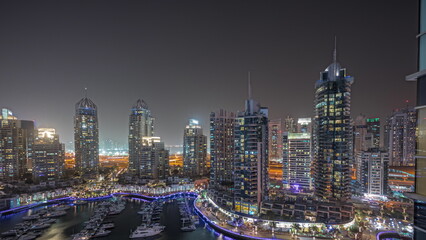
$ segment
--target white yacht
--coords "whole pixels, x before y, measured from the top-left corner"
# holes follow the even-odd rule
[[[133,231],[129,237],[130,239],[141,238],[154,236],[159,234],[163,231],[162,230],[161,228],[151,227],[149,228],[138,228],[134,231]]]
[[[103,237],[108,235],[112,232],[103,228],[101,228],[91,237]]]

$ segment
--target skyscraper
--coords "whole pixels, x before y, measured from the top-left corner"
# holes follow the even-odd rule
[[[190,119],[189,122],[184,131],[184,135],[183,156],[184,159],[183,174],[188,177],[194,178],[203,176],[207,174],[207,137],[203,133],[201,126],[198,121],[194,119]]]
[[[415,136],[416,132],[416,110],[413,108],[407,108],[401,109],[397,109],[388,120],[386,128],[386,134],[388,134],[387,141],[387,145],[390,155],[390,166],[414,166],[414,161],[416,142]]]
[[[283,147],[282,128],[282,124],[281,119],[277,119],[279,120],[273,120],[269,121],[268,132],[269,130],[268,137],[269,137],[268,144],[269,144],[268,151],[268,157],[269,161],[280,162],[282,161],[283,157],[283,150],[282,152]]]
[[[351,105],[351,89],[354,79],[346,75],[346,69],[342,68],[336,60],[336,50],[335,48],[333,62],[320,75],[320,80],[317,81],[315,87],[315,149],[315,187],[316,195],[319,200],[332,201],[344,201],[350,197],[350,171],[349,167],[352,159],[352,133],[350,113]]]
[[[367,134],[368,132],[367,138],[371,138],[366,140],[369,142],[370,142],[370,148],[380,148],[380,133],[381,131],[380,118],[367,118],[366,120]]]
[[[97,107],[89,98],[85,97],[78,101],[75,106],[74,131],[75,155],[75,159],[76,169],[79,173],[84,174],[97,174],[98,170],[99,160],[99,139],[98,126]]]
[[[234,176],[234,141],[235,119],[235,114],[232,112],[228,112],[222,109],[215,112],[211,112],[210,117],[210,155],[211,161],[209,191],[211,196],[219,205],[226,206],[232,210],[233,202]]]
[[[297,133],[307,133],[311,134],[312,132],[312,122],[311,118],[298,118],[297,125]]]
[[[0,179],[5,181],[12,180],[16,180],[22,177],[31,167],[32,148],[34,137],[34,122],[26,120],[18,120],[9,109],[5,108],[1,109],[0,122]]]
[[[417,140],[415,156],[416,179],[415,184],[415,193],[409,196],[414,200],[414,239],[417,240],[426,239],[426,34],[424,34],[426,31],[426,0],[419,0],[419,18],[418,16],[419,24],[419,29],[417,37],[418,45],[418,72],[415,73],[406,77],[406,81],[417,81]]]
[[[309,190],[313,188],[311,174],[311,165],[312,161],[311,150],[311,134],[306,132],[304,133],[285,133],[284,141],[286,141],[284,150],[283,167],[283,183],[286,188],[291,188],[297,190],[303,189],[305,190]]]
[[[142,100],[138,99],[135,105],[132,107],[130,116],[129,117],[129,135],[128,139],[129,149],[129,172],[138,176],[140,175],[140,165],[141,156],[138,154],[141,153],[140,149],[143,144],[142,139],[145,137],[150,137],[154,136],[154,120],[148,107],[146,103]]]
[[[34,143],[33,148],[33,178],[36,182],[41,181],[47,181],[58,180],[62,176],[65,157],[65,148],[64,144],[59,142],[59,137],[53,128],[38,128],[38,135]]]
[[[363,193],[378,195],[386,195],[388,186],[388,172],[389,156],[387,152],[376,149],[371,149],[367,151],[361,151],[356,155],[357,169],[357,179],[361,186],[361,189]]]
[[[138,168],[139,177],[145,179],[166,179],[169,175],[169,151],[165,149],[164,144],[159,137],[142,137],[141,141],[141,145],[138,149],[138,153],[137,154],[139,159],[137,168]]]
[[[235,211],[245,214],[254,215],[259,214],[260,205],[262,201],[266,200],[268,195],[268,155],[267,151],[268,147],[268,108],[261,107],[259,103],[252,99],[251,92],[250,77],[249,79],[249,90],[248,98],[245,103],[245,110],[237,114],[235,130],[235,154],[234,161],[235,180],[234,184],[235,188],[234,196],[235,202]]]
[[[296,132],[296,128],[297,130],[295,119],[289,116],[287,116],[284,121],[284,132],[292,132],[292,133]]]

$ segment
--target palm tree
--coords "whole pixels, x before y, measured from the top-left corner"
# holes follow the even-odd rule
[[[300,224],[293,224],[291,227],[292,230],[296,233],[301,230],[301,228]]]

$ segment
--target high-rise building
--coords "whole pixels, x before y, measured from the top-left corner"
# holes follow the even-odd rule
[[[367,142],[371,143],[370,144],[369,148],[380,148],[380,133],[381,131],[380,118],[368,118],[366,119],[367,135]]]
[[[292,132],[292,133],[296,132],[297,128],[296,124],[295,119],[289,116],[287,116],[284,121],[284,132]]]
[[[234,174],[234,141],[235,119],[235,114],[232,112],[228,112],[222,109],[215,112],[211,112],[210,117],[210,160],[211,164],[210,173],[209,191],[211,196],[217,203],[230,209],[232,209],[233,205]]]
[[[307,132],[302,133],[285,133],[285,136],[283,138],[286,142],[284,150],[283,167],[283,183],[286,188],[291,188],[297,191],[302,189],[305,190],[311,190],[313,187],[312,183],[311,170],[311,165],[312,161],[311,150],[312,146],[311,141],[311,134]]]
[[[154,120],[148,107],[146,103],[142,100],[138,99],[135,105],[132,107],[130,116],[129,117],[129,135],[128,139],[129,149],[129,172],[137,176],[141,175],[140,170],[141,162],[141,156],[138,154],[141,153],[140,148],[142,147],[143,143],[142,139],[145,137],[150,137],[154,136]]]
[[[357,179],[361,186],[361,189],[363,193],[378,195],[386,195],[388,186],[388,173],[389,155],[386,151],[381,151],[378,149],[371,149],[367,151],[361,151],[356,155],[357,167]]]
[[[268,144],[269,144],[268,151],[268,158],[270,162],[281,162],[283,158],[283,150],[282,152],[283,147],[282,128],[282,124],[281,119],[277,119],[279,120],[271,120],[269,121],[268,132],[269,130],[268,137],[269,137]]]
[[[350,115],[351,103],[351,86],[354,80],[352,77],[346,75],[346,69],[342,68],[336,60],[336,50],[335,48],[333,63],[329,65],[321,75],[315,86],[315,131],[314,135],[315,145],[314,157],[315,165],[315,187],[316,195],[319,200],[332,201],[344,201],[350,197],[350,164],[353,158],[352,154],[352,128]]]
[[[207,170],[207,136],[203,135],[203,131],[200,124],[198,120],[190,119],[189,122],[184,131],[184,136],[183,155],[184,161],[183,172],[185,176],[193,178],[198,177],[204,176],[208,173]]]
[[[235,154],[234,161],[235,183],[234,197],[235,205],[235,211],[243,214],[256,215],[260,213],[260,205],[268,196],[268,146],[268,108],[261,107],[259,103],[252,99],[250,81],[249,79],[249,96],[245,103],[245,110],[237,114],[235,130]]]
[[[298,118],[297,125],[297,133],[307,133],[311,134],[312,132],[312,127],[311,118]]]
[[[85,97],[78,101],[75,106],[74,131],[75,157],[75,164],[77,172],[81,174],[97,174],[99,165],[99,138],[98,127],[97,106],[89,98]]]
[[[210,151],[211,159],[210,180],[209,185],[214,186],[216,189],[222,185],[233,187],[233,168],[234,146],[235,113],[222,110],[210,113]]]
[[[386,128],[386,134],[388,134],[387,141],[387,146],[390,156],[390,166],[414,166],[414,161],[416,142],[415,136],[416,132],[416,111],[414,108],[410,108],[405,108],[396,110],[388,120]]]
[[[33,175],[33,178],[36,182],[41,181],[47,181],[58,180],[62,176],[64,163],[65,159],[65,148],[64,144],[59,141],[59,137],[53,128],[38,128],[38,135],[34,143],[33,148],[33,154],[32,158],[33,162],[33,167],[32,171]]]
[[[5,108],[1,109],[0,122],[0,179],[6,181],[20,179],[25,173],[31,169],[32,150],[34,138],[34,122],[26,120],[18,120],[9,109]]]
[[[169,151],[165,149],[164,144],[159,137],[142,137],[141,141],[141,145],[138,149],[139,152],[137,154],[139,159],[138,164],[138,169],[139,177],[145,179],[166,179],[169,175]]]
[[[417,140],[415,156],[415,166],[416,170],[415,191],[410,197],[414,199],[414,240],[426,239],[426,34],[424,34],[426,31],[426,0],[419,0],[419,25],[419,34],[417,35],[418,47],[418,72],[415,73],[406,77],[406,80],[411,81],[417,81],[417,101],[416,105],[417,115]]]
[[[360,115],[355,118],[354,123],[354,129],[353,133],[354,137],[354,154],[356,155],[360,152],[368,150],[369,146],[369,145],[366,140],[367,140],[367,126],[366,119],[367,119],[365,115]]]

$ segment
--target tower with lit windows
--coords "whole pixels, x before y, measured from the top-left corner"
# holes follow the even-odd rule
[[[183,157],[183,174],[187,177],[195,178],[203,176],[207,174],[207,136],[203,135],[203,131],[200,124],[198,120],[190,119],[188,124],[185,128],[184,132]]]
[[[248,98],[245,103],[245,110],[238,113],[236,118],[235,129],[234,175],[234,210],[237,212],[250,215],[258,215],[262,201],[266,200],[268,195],[268,117],[268,108],[263,107],[251,97],[251,86],[249,77],[249,90]]]
[[[99,165],[99,138],[98,125],[97,106],[93,102],[93,101],[86,97],[85,97],[76,103],[75,107],[74,130],[75,156],[75,163],[76,169],[79,173],[84,174],[97,174]]]
[[[351,87],[354,81],[353,77],[347,76],[345,67],[343,69],[336,60],[336,50],[335,48],[333,62],[320,74],[320,78],[315,85],[315,114],[314,139],[315,143],[314,156],[315,165],[314,169],[315,189],[316,197],[322,201],[344,201],[350,198],[350,164],[352,160],[352,130],[350,113],[351,109]]]
[[[143,137],[150,137],[154,136],[154,119],[149,108],[145,101],[138,99],[135,105],[132,107],[130,116],[129,117],[129,134],[128,138],[129,150],[129,173],[140,176],[141,172],[141,158],[140,154],[141,152],[141,148],[144,144]]]

